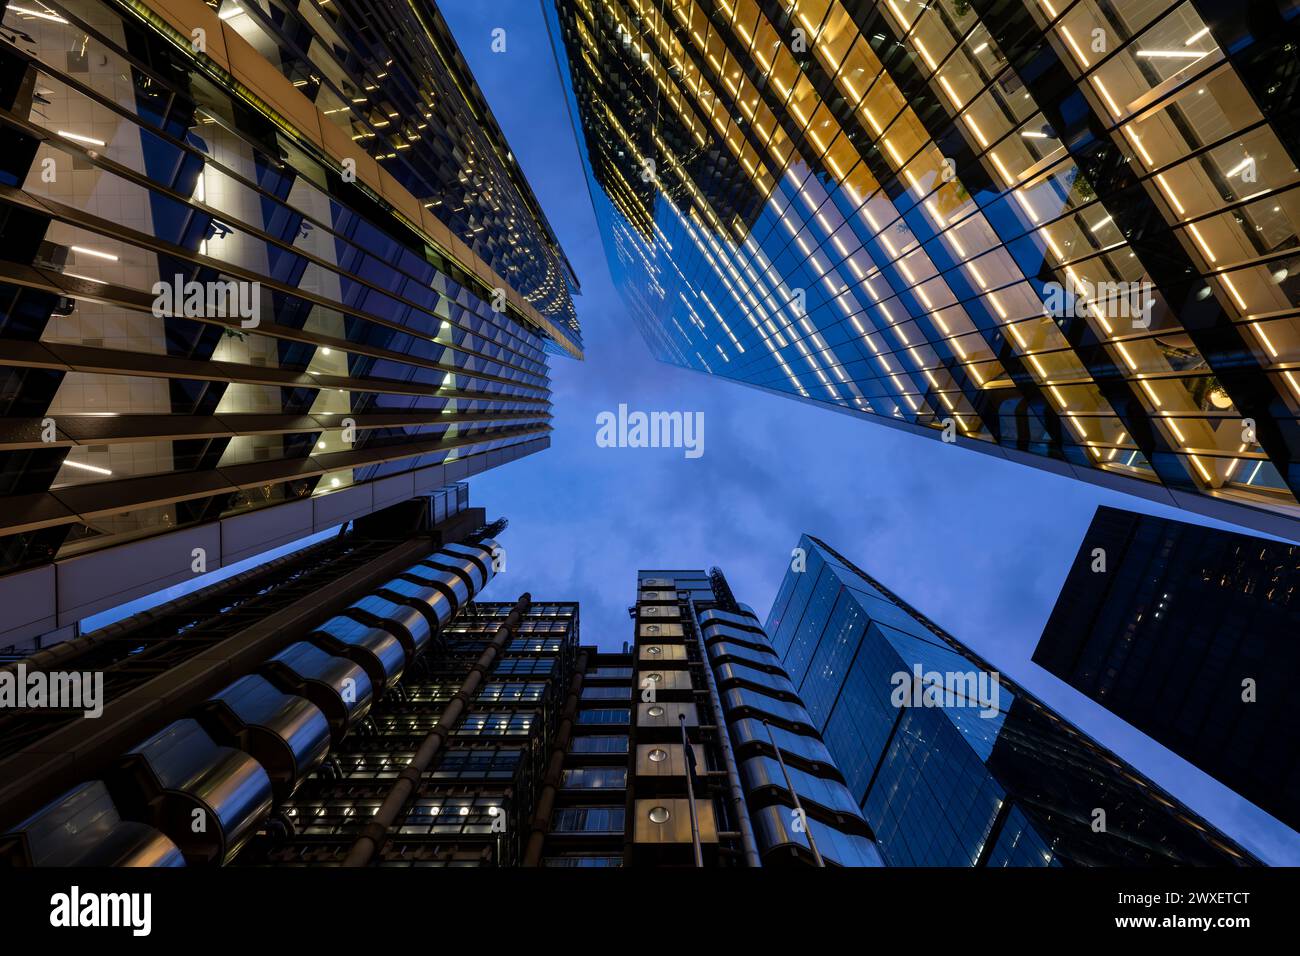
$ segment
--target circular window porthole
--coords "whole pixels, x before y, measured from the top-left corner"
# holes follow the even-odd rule
[[[667,759],[668,755],[666,751],[659,748],[657,748],[650,751],[648,755],[649,760],[656,763],[661,762]]]
[[[649,812],[649,819],[656,824],[662,824],[668,821],[670,814],[669,810],[663,806],[655,806]]]
[[[651,624],[646,626],[645,631],[649,634],[658,634],[660,630],[659,625],[655,624]]]
[[[663,675],[660,673],[654,672],[656,673],[650,673],[646,675],[645,679],[652,682],[658,683],[663,680]]]
[[[658,717],[663,716],[665,712],[663,706],[655,705],[648,708],[648,714],[653,717]]]
[[[657,646],[652,646],[647,649],[647,653],[652,656],[657,656],[662,653],[662,649]]]

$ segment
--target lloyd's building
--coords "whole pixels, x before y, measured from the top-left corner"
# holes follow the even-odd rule
[[[568,88],[610,267],[646,340],[663,360],[1018,461],[1291,538],[1300,536],[1300,320],[1297,316],[1300,128],[1294,79],[1300,10],[1292,0],[1125,0],[666,0],[556,0],[549,8],[557,59]]]

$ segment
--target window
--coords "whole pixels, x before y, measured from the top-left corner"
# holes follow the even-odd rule
[[[553,828],[554,832],[623,832],[625,808],[617,806],[606,807],[564,808],[557,811]]]
[[[630,667],[616,667],[604,666],[588,671],[587,676],[589,678],[612,679],[631,678],[634,670]]]
[[[626,753],[628,749],[628,737],[624,735],[591,735],[574,737],[570,752],[577,753]]]
[[[626,787],[627,768],[615,768],[594,767],[570,769],[563,771],[562,787],[572,789],[605,789]]]
[[[597,700],[601,699],[620,700],[631,700],[631,687],[615,687],[587,686],[582,689],[582,700]]]
[[[549,675],[554,667],[554,658],[523,657],[508,657],[498,662],[493,671],[494,675]]]
[[[543,866],[548,867],[621,867],[624,859],[620,856],[609,856],[578,854],[549,857],[543,858]]]
[[[477,701],[488,701],[515,702],[524,701],[533,702],[541,700],[547,685],[543,682],[494,682],[483,684],[477,696]]]
[[[622,708],[594,708],[580,711],[578,717],[578,724],[626,724],[630,722],[630,710]]]
[[[429,774],[433,779],[463,779],[470,778],[493,779],[509,779],[514,777],[522,753],[519,749],[486,747],[451,751],[445,753],[436,769]]]
[[[467,714],[453,733],[462,736],[491,736],[528,735],[538,718],[536,711],[480,711]],[[428,715],[429,731],[436,722],[433,715]]]

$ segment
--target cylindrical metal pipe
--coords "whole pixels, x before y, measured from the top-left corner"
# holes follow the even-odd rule
[[[758,853],[753,831],[730,740],[730,733],[695,607],[694,600],[689,600],[688,605],[701,657],[712,706],[719,725],[720,746],[726,767],[729,797],[740,833],[746,865],[752,867],[761,867],[762,863]]]
[[[568,697],[563,708],[553,748],[533,819],[528,843],[521,866],[528,867],[539,866],[546,835],[549,831],[551,817],[563,770],[563,766],[574,721],[578,707],[588,662],[588,652],[584,650],[579,653]]]
[[[436,725],[421,742],[410,763],[399,776],[371,821],[365,826],[343,861],[345,867],[367,866],[386,842],[388,832],[418,788],[421,777],[439,753],[447,737],[468,708],[485,675],[509,641],[522,616],[526,613],[531,603],[531,595],[525,591],[517,601],[504,622],[499,627],[491,642],[471,669],[460,689],[445,708]]]

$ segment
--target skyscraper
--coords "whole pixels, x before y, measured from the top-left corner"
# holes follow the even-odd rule
[[[547,353],[582,354],[572,295],[578,283],[435,6],[378,0],[308,6],[226,0],[57,0],[4,8],[0,233],[0,598],[7,608],[0,647],[58,629],[66,635],[89,614],[398,502],[547,446],[550,416]]]
[[[457,485],[359,518],[325,542],[0,668],[0,687],[28,686],[27,702],[7,700],[0,717],[0,829],[0,855],[11,863],[121,865],[416,863],[432,865],[514,858],[520,819],[528,816],[543,729],[556,719],[552,699],[573,662],[577,638],[575,606],[534,604],[526,594],[507,605],[473,602],[501,564],[502,552],[492,536],[503,526],[469,505],[466,485]],[[95,718],[32,696],[36,676],[79,675],[82,687],[102,673],[101,713]],[[393,793],[402,794],[394,829],[372,827]]]
[[[555,0],[551,28],[612,273],[651,349],[664,360],[1008,458],[1290,537],[1299,536],[1300,339],[1293,246],[1300,217],[1296,96],[1286,74],[1294,60],[1293,10],[1282,0],[1235,4],[1206,0],[1111,4],[976,0],[672,0]]]
[[[1300,674],[1300,546],[1103,507],[1094,515],[1032,660],[1296,830],[1300,830],[1300,730],[1294,717]]]
[[[720,571],[643,572],[639,578],[632,648],[612,654],[579,643],[578,605],[519,596],[514,602],[487,602],[480,593],[504,568],[504,551],[492,536],[504,526],[470,505],[460,484],[359,519],[338,538],[1,668],[0,688],[41,675],[102,672],[111,694],[99,720],[32,705],[0,714],[0,863],[24,865],[489,866],[636,866],[881,865],[866,822],[749,609],[736,603]]]
[[[1250,854],[1115,755],[1090,739],[819,539],[803,535],[766,623],[774,648],[848,783],[887,865],[923,866],[1196,865],[1249,865],[1257,862]]]
[[[651,570],[639,572],[636,602],[629,610],[635,625],[634,639],[623,654],[595,654],[581,682],[579,705],[566,740],[553,808],[530,862],[550,866],[692,865],[701,866],[811,865],[819,858],[831,866],[879,866],[880,856],[840,772],[777,660],[752,610],[736,602],[721,570],[699,570]]]

